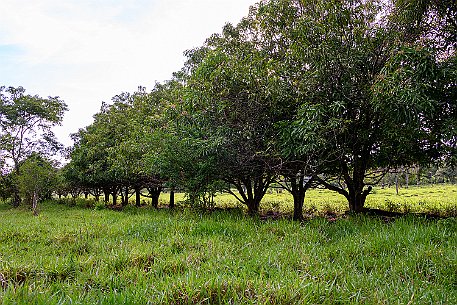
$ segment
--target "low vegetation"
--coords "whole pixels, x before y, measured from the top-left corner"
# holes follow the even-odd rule
[[[120,211],[85,207],[78,204],[71,206],[47,202],[42,205],[39,216],[35,217],[24,207],[14,209],[7,205],[0,205],[0,304],[209,304],[220,303],[243,304],[451,304],[457,303],[457,221],[455,217],[429,219],[422,215],[409,214],[390,218],[366,215],[341,215],[335,218],[313,217],[302,223],[281,219],[249,217],[239,208],[221,209],[203,213],[190,209],[162,209],[127,207]],[[402,209],[406,206],[412,210],[424,206],[440,208],[437,203],[457,195],[455,186],[402,189],[399,197],[390,189],[376,190],[369,204],[375,204],[375,199],[382,198],[377,204],[385,205],[388,200]],[[323,207],[317,200],[325,200],[334,213],[344,206],[344,199],[336,197],[333,193],[316,190],[308,194],[306,208],[310,213],[314,205],[319,215]],[[273,198],[284,198],[283,194],[268,194],[265,206],[275,206]],[[426,192],[431,196],[423,197],[420,192]]]

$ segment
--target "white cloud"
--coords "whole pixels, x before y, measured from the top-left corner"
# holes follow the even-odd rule
[[[133,91],[140,85],[151,88],[156,81],[162,81],[171,77],[172,73],[182,67],[184,59],[182,55],[184,50],[199,46],[214,32],[220,32],[226,22],[237,22],[248,13],[249,5],[255,4],[256,0],[72,0],[7,0],[2,2],[2,12],[8,12],[0,17],[0,45],[9,45],[8,57],[3,55],[0,47],[0,71],[2,85],[24,86],[28,92],[44,96],[59,95],[66,101],[70,108],[62,128],[57,129],[58,136],[67,145],[72,144],[67,135],[90,123],[92,115],[98,111],[102,100],[108,101],[113,96],[123,91]],[[17,50],[13,55],[10,50]]]

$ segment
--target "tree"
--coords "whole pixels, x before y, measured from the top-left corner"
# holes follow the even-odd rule
[[[6,88],[2,86],[0,90],[0,157],[5,160],[10,160],[13,166],[13,170],[17,176],[20,174],[20,162],[24,160],[34,152],[42,152],[48,154],[52,154],[61,148],[50,128],[62,122],[64,112],[67,110],[67,105],[57,97],[42,98],[37,95],[33,96],[25,93],[25,89],[21,87],[10,87]],[[19,206],[20,200],[17,188],[14,193],[14,204]]]
[[[214,35],[207,40],[205,47],[196,52],[197,60],[191,60],[195,65],[186,85],[186,112],[193,114],[189,122],[197,141],[205,147],[203,159],[206,165],[200,162],[201,167],[205,169],[206,178],[201,181],[214,182],[218,180],[224,182],[224,190],[246,205],[250,214],[258,213],[261,200],[277,174],[280,161],[275,151],[275,123],[281,120],[283,114],[276,93],[278,79],[268,73],[269,63],[257,48],[256,42],[250,39],[250,23],[242,22],[235,27],[229,24],[224,27],[222,35]]]
[[[105,197],[105,202],[108,202],[110,193],[112,196],[113,204],[117,204],[117,198],[123,178],[114,170],[112,157],[110,159],[109,149],[116,146],[116,138],[122,135],[123,130],[123,126],[116,123],[116,117],[112,115],[113,111],[110,105],[103,103],[100,112],[94,115],[94,122],[85,128],[80,130],[72,136],[75,143],[70,153],[71,161],[65,168],[65,176],[69,182],[73,189],[87,189],[94,190],[99,189],[103,190]]]
[[[38,201],[48,196],[47,195],[52,193],[57,182],[56,170],[50,161],[37,154],[33,154],[20,164],[20,173],[18,176],[18,183],[20,194],[31,204],[33,213],[36,217],[38,214]]]
[[[14,193],[17,188],[16,176],[15,174],[10,172],[11,173],[2,173],[0,176],[0,198],[1,200],[6,202],[8,199],[13,198]]]
[[[276,155],[281,160],[277,168],[280,176],[279,184],[292,194],[294,202],[294,210],[293,219],[298,220],[303,220],[303,208],[306,191],[315,184],[315,177],[324,162],[324,155],[318,148],[317,142],[312,150],[303,151],[294,133],[294,119],[300,105],[301,93],[297,85],[303,74],[303,68],[293,55],[292,51],[296,44],[296,38],[293,29],[293,25],[302,15],[300,4],[287,1],[263,1],[252,7],[249,14],[242,22],[247,33],[246,37],[257,51],[258,60],[262,61],[265,68],[263,73],[272,85],[268,89],[269,98],[275,101],[270,104],[277,116],[273,122],[275,136],[270,142],[272,146],[269,151],[272,156]]]
[[[64,168],[57,169],[56,176],[56,182],[54,190],[54,193],[59,197],[57,198],[62,199],[62,197],[66,197],[70,191],[70,185],[65,177],[65,172]],[[98,197],[97,200],[98,202]]]
[[[136,139],[141,139],[138,143],[145,149],[145,153],[142,157],[141,161],[146,175],[150,178],[147,188],[149,192],[148,196],[152,198],[152,205],[157,206],[160,193],[165,186],[169,189],[169,208],[174,208],[175,203],[174,196],[175,190],[178,186],[187,191],[187,186],[189,170],[195,165],[195,162],[190,161],[197,152],[189,148],[186,139],[186,132],[183,128],[182,120],[185,116],[182,103],[182,96],[183,80],[176,75],[173,79],[161,84],[156,84],[153,90],[148,94],[147,99],[140,100],[135,106],[141,114],[137,116],[142,119],[136,124],[135,135]]]
[[[115,145],[108,149],[108,155],[112,164],[112,168],[119,177],[123,177],[125,191],[124,198],[128,197],[128,188],[132,188],[135,194],[135,203],[139,207],[141,196],[149,197],[154,207],[158,207],[158,202],[165,180],[161,174],[157,166],[151,166],[146,156],[159,150],[156,144],[152,145],[151,140],[152,135],[156,133],[157,129],[163,127],[163,102],[160,95],[160,90],[156,87],[152,92],[147,93],[144,87],[139,87],[138,91],[132,94],[125,94],[115,97],[110,113],[112,120],[116,120],[117,124],[123,128],[116,138]],[[143,188],[147,190],[147,194],[142,193]]]
[[[350,211],[360,212],[371,189],[371,185],[385,172],[381,170],[418,163],[426,163],[438,159],[443,151],[443,128],[448,117],[455,113],[455,102],[448,96],[455,96],[455,81],[445,81],[445,63],[455,57],[455,47],[446,48],[447,53],[442,53],[442,46],[435,47],[436,35],[428,33],[430,16],[439,16],[436,10],[430,10],[432,2],[427,3],[420,13],[414,11],[414,6],[402,5],[409,2],[361,1],[273,1],[262,1],[261,9],[277,16],[292,15],[296,18],[279,18],[287,30],[273,36],[272,47],[279,50],[286,48],[284,56],[277,59],[285,68],[279,70],[280,77],[292,85],[299,103],[293,120],[282,123],[293,142],[300,143],[297,150],[288,154],[303,156],[318,155],[320,160],[318,181],[329,189],[339,192],[347,198]],[[259,22],[261,26],[269,27],[269,22]],[[446,24],[447,17],[441,19],[440,24]],[[289,39],[279,39],[285,34]],[[284,45],[284,41],[294,41]],[[452,45],[453,41],[444,39]],[[297,145],[290,147],[296,149]]]

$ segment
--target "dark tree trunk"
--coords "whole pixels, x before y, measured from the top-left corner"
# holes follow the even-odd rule
[[[118,196],[117,191],[117,189],[115,189],[112,193],[113,205],[116,205],[117,203],[117,194]]]
[[[366,196],[368,195],[371,190],[371,187],[369,187],[368,190],[362,191],[349,191],[349,198],[347,198],[349,203],[349,211],[352,212],[359,213],[364,211],[364,205],[366,200]]]
[[[151,199],[151,204],[154,208],[158,208],[159,198],[160,194],[162,190],[162,187],[155,187],[153,188],[148,188],[149,195]],[[171,201],[171,196],[172,196],[170,192],[170,203]],[[173,201],[174,203],[174,199],[173,197]],[[173,195],[174,197],[174,194]]]
[[[139,187],[135,187],[135,205],[138,207],[142,206],[141,205],[141,188]]]
[[[246,204],[248,208],[248,213],[250,216],[254,216],[259,214],[260,202],[253,197],[251,198],[249,198],[246,202]]]
[[[370,186],[364,190],[365,185],[364,180],[366,168],[366,162],[362,162],[359,159],[357,163],[356,161],[354,167],[351,178],[350,173],[347,164],[343,163],[341,165],[342,173],[343,177],[347,190],[341,186],[336,186],[323,180],[324,179],[317,178],[320,183],[330,190],[335,191],[344,196],[348,200],[349,208],[349,212],[359,213],[364,211],[364,206],[366,198],[373,188]],[[364,158],[367,158],[366,154]]]
[[[252,216],[259,214],[260,203],[273,179],[272,177],[257,177],[253,179],[249,177],[242,179],[237,179],[234,181],[229,182],[235,186],[241,198],[240,198],[234,193],[230,190],[228,190],[231,194],[235,196],[238,200],[246,205],[248,209],[248,214]]]
[[[124,206],[125,200],[124,192],[122,187],[121,186],[120,190],[119,194],[120,192],[121,201],[121,205]]]
[[[154,208],[158,208],[159,200],[160,193],[156,194],[151,194],[151,204]]]
[[[303,195],[294,193],[292,193],[294,203],[294,207],[293,220],[297,221],[301,221],[304,219],[303,212],[304,198],[305,198],[303,193]]]
[[[304,183],[304,179],[303,175],[298,176],[300,177],[293,177],[291,180],[291,192],[293,197],[294,205],[294,212],[293,219],[299,221],[303,220],[303,209],[305,194]]]
[[[127,185],[125,188],[121,188],[122,204],[122,206],[127,206],[129,203],[129,188]]]
[[[104,190],[103,188],[104,198],[104,202],[107,203],[109,202],[110,190],[105,188]]]
[[[366,199],[372,189],[371,185],[365,190],[363,189],[365,185],[362,180],[358,179],[354,179],[348,187],[348,190],[346,198],[348,199],[350,212],[360,213],[364,211],[364,207]]]
[[[305,183],[304,181],[304,177],[303,173],[300,173],[296,176],[290,177],[289,179],[291,187],[289,192],[292,194],[294,202],[294,212],[293,219],[299,221],[304,220],[303,213],[303,209],[306,192],[311,186],[314,179],[314,176]]]
[[[13,197],[13,207],[19,207],[20,203],[21,203],[21,199],[18,192],[15,191]]]
[[[365,184],[364,180],[368,162],[369,156],[369,150],[365,150],[355,155],[360,155],[360,157],[356,158],[354,162],[354,166],[351,178],[348,168],[346,164],[342,165],[344,179],[347,186],[348,190],[346,198],[348,199],[350,212],[360,213],[364,211],[364,207],[366,198],[373,188],[370,186],[364,191]]]
[[[89,194],[89,192],[84,192],[84,197],[87,201]]]
[[[19,207],[20,203],[21,205],[21,200],[19,192],[19,189],[16,183],[13,186],[13,204],[12,202],[13,207]],[[15,166],[15,170],[17,177],[20,175],[20,171],[19,164],[18,160],[14,160]]]
[[[172,189],[171,188],[170,193],[169,208],[172,209],[174,208],[175,204],[175,197],[174,199],[175,195],[174,197],[175,193],[174,195],[174,189]]]

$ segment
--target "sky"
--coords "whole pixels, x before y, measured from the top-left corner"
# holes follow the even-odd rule
[[[66,146],[73,145],[69,135],[92,123],[92,115],[99,111],[102,101],[109,102],[112,97],[122,92],[133,92],[141,85],[151,90],[156,82],[162,82],[171,78],[173,72],[180,70],[185,60],[183,51],[201,46],[211,34],[221,32],[223,26],[228,22],[235,24],[248,14],[249,6],[255,4],[257,0],[0,0],[2,11],[0,15],[0,85],[17,87],[21,86],[26,89],[26,93],[43,97],[58,96],[65,101],[69,108],[61,126],[54,129],[59,140]]]

